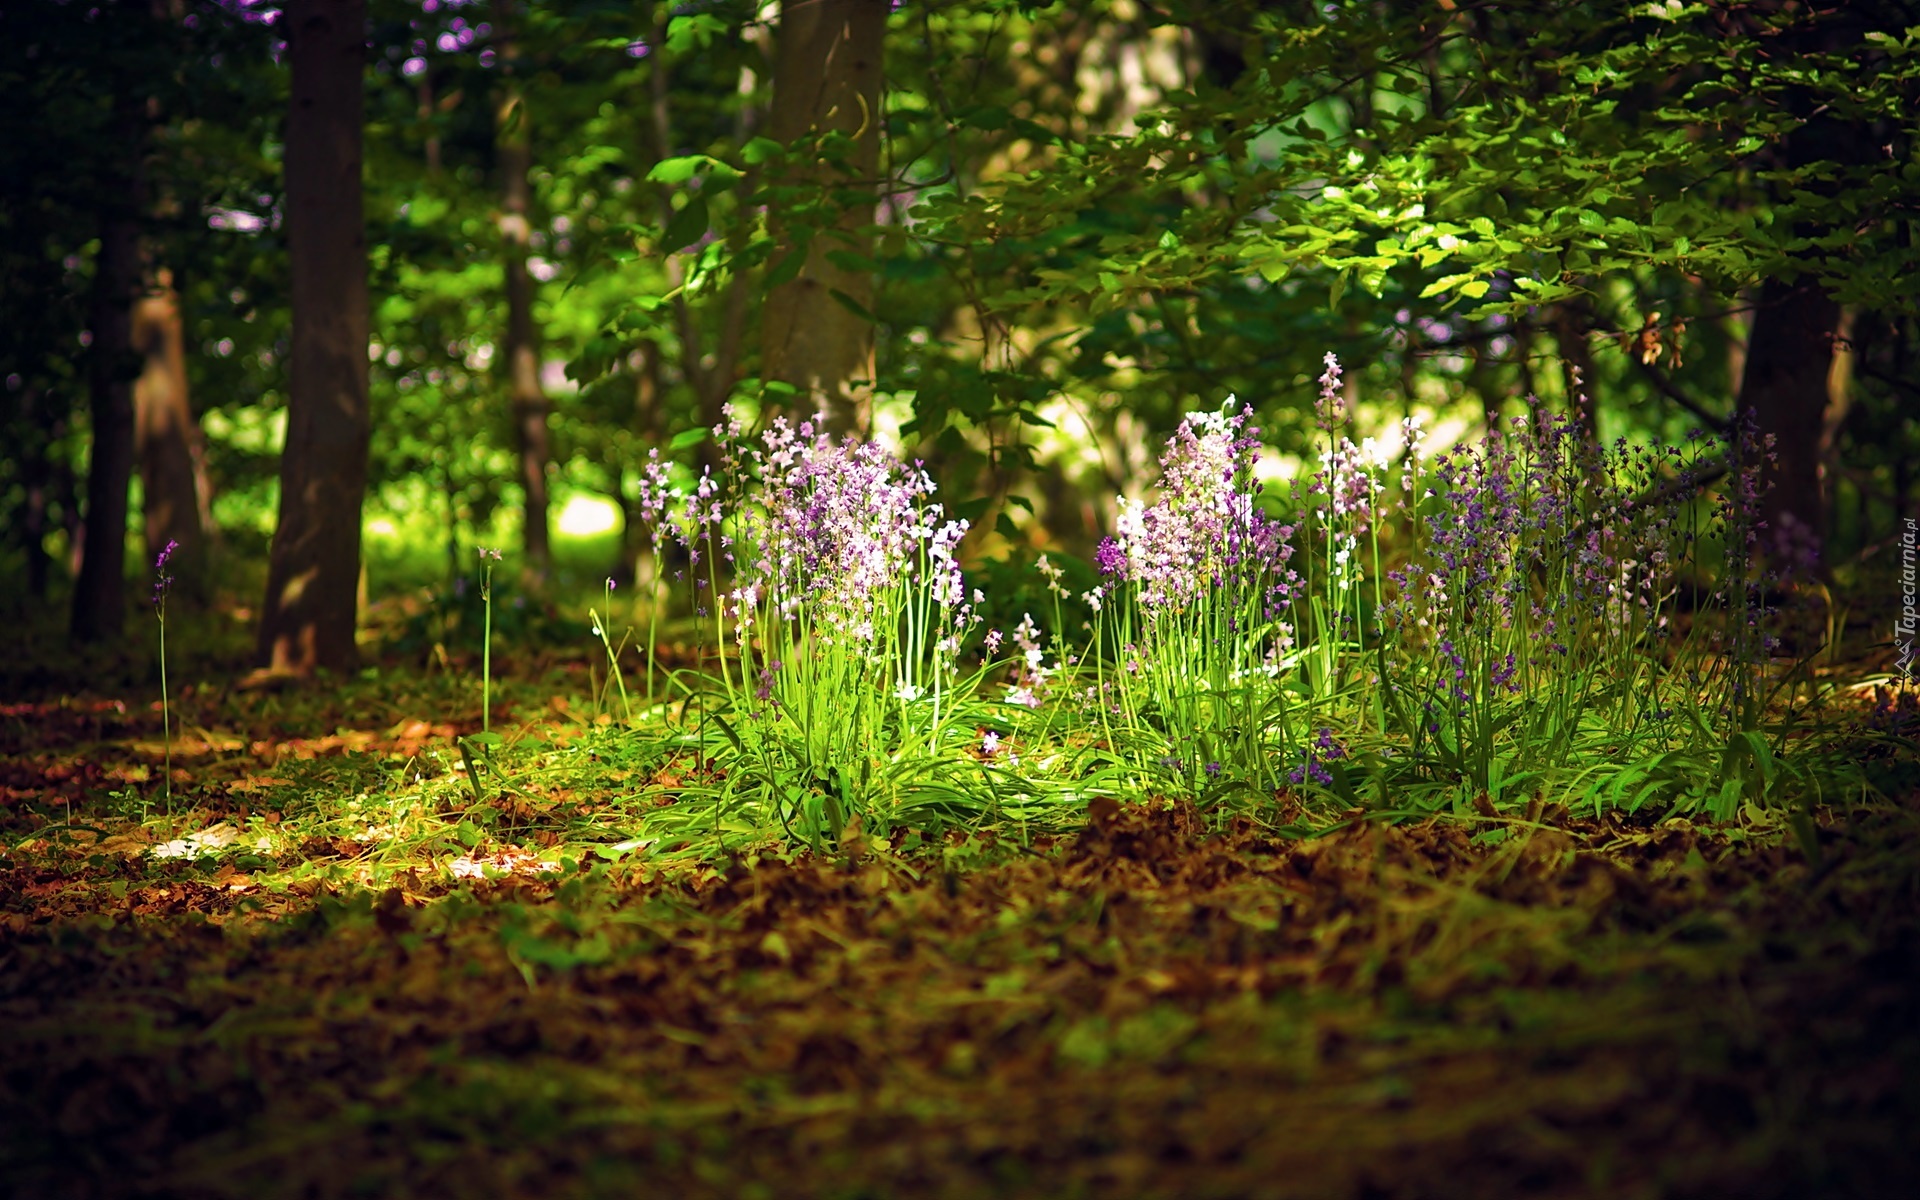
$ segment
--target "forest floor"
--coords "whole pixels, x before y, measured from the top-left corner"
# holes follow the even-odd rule
[[[1496,845],[1479,822],[1383,823],[1352,812],[1315,838],[1289,839],[1241,820],[1221,828],[1180,803],[1094,804],[1083,829],[1023,838],[1008,830],[844,846],[832,856],[762,854],[714,864],[660,862],[634,846],[570,847],[577,830],[610,828],[621,773],[494,797],[485,830],[475,825],[450,739],[477,728],[469,681],[388,669],[326,687],[260,692],[184,690],[173,710],[172,789],[153,691],[43,696],[0,705],[0,1193],[24,1197],[633,1196],[895,1197],[1907,1196],[1920,1167],[1920,794],[1910,759],[1883,763],[1881,793],[1815,806],[1816,845],[1761,813],[1729,827],[1650,817],[1508,819]],[[559,665],[503,685],[504,726],[595,747],[584,666]],[[561,869],[495,871],[539,858]]]

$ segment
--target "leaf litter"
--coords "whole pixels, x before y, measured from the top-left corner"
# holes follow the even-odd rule
[[[94,743],[111,709],[68,706],[81,716],[22,746],[4,769],[50,828],[12,842],[0,864],[0,1179],[17,1196],[602,1196],[658,1190],[693,1196],[1767,1196],[1897,1194],[1915,1170],[1920,1096],[1920,806],[1909,798],[1813,810],[1813,853],[1783,825],[1474,817],[1398,825],[1359,813],[1306,839],[1172,805],[1094,801],[1079,832],[1024,841],[1009,831],[847,843],[831,856],[740,854],[717,866],[650,858],[651,846],[539,846],[534,817],[597,802],[545,784],[482,809],[450,769],[438,801],[476,835],[430,854],[354,840],[374,825],[289,816],[323,779],[335,805],[409,772],[434,732],[395,725],[380,768],[344,733],[305,757],[297,734],[262,728],[195,777],[202,793],[172,827],[87,810],[140,756]],[[294,824],[328,831],[268,850]],[[34,824],[11,802],[7,827],[16,839]]]

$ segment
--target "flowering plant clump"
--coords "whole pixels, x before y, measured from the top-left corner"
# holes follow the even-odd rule
[[[1259,433],[1233,404],[1184,418],[1164,445],[1152,494],[1119,500],[1117,521],[1092,555],[1099,580],[1079,597],[1090,617],[1084,649],[1063,642],[1068,570],[1043,554],[1035,565],[1052,600],[1050,629],[1028,613],[975,639],[986,597],[968,588],[957,555],[968,524],[947,517],[927,471],[869,442],[831,436],[821,422],[778,419],[750,438],[732,414],[713,432],[718,452],[697,477],[650,458],[640,500],[660,563],[652,578],[680,580],[712,676],[669,675],[699,714],[698,761],[713,770],[717,835],[725,803],[748,834],[774,821],[816,846],[837,840],[852,821],[874,834],[921,811],[1025,821],[1049,802],[1171,789],[1214,805],[1238,796],[1260,806],[1288,788],[1354,805],[1418,808],[1420,789],[1482,813],[1568,787],[1596,806],[1664,796],[1727,814],[1743,799],[1763,799],[1779,766],[1756,730],[1767,666],[1756,481],[1766,448],[1745,434],[1724,448],[1704,436],[1677,448],[1597,443],[1588,422],[1531,408],[1476,442],[1432,451],[1414,418],[1355,441],[1340,362],[1328,355],[1317,408],[1318,441],[1281,514],[1258,482]],[[618,651],[595,615],[616,686]],[[1099,736],[1074,736],[1075,711]]]
[[[1316,407],[1316,427],[1323,441],[1318,468],[1295,499],[1304,519],[1303,536],[1317,551],[1305,557],[1304,606],[1315,653],[1306,657],[1312,694],[1323,699],[1339,688],[1345,649],[1364,651],[1368,642],[1363,580],[1373,579],[1372,611],[1377,615],[1380,605],[1379,541],[1386,462],[1374,438],[1357,445],[1345,433],[1347,410],[1343,394],[1343,369],[1336,356],[1328,352]],[[1401,430],[1408,446],[1416,446],[1421,432],[1410,418]],[[1372,572],[1365,571],[1361,558],[1362,538],[1371,552]]]
[[[1095,691],[1101,718],[1136,739],[1136,762],[1161,767],[1201,791],[1230,771],[1242,783],[1273,782],[1271,741],[1287,739],[1284,705],[1278,702],[1278,679],[1293,664],[1294,638],[1291,609],[1299,579],[1290,568],[1293,528],[1262,511],[1255,473],[1259,438],[1230,403],[1219,413],[1190,415],[1168,442],[1160,460],[1159,497],[1151,504],[1122,498],[1116,534],[1102,542],[1095,557],[1105,581],[1089,600],[1096,611],[1097,637],[1113,662],[1111,688],[1103,677]]]
[[[729,736],[760,771],[784,823],[799,819],[809,836],[834,836],[857,812],[870,830],[886,818],[850,780],[873,780],[873,769],[910,745],[936,753],[951,730],[961,644],[978,621],[955,555],[968,523],[946,519],[929,475],[917,464],[908,466],[874,443],[831,436],[821,418],[796,424],[777,417],[757,440],[748,439],[732,412],[713,432],[723,451],[721,473],[704,472],[690,490],[676,489],[656,457],[643,481],[642,510],[653,525],[656,551],[672,544],[686,555],[696,618],[711,618]]]
[[[1776,457],[1771,435],[1762,439],[1751,413],[1741,416],[1730,436],[1727,454],[1729,485],[1717,500],[1713,516],[1724,554],[1724,565],[1715,599],[1728,611],[1727,627],[1717,637],[1724,671],[1724,696],[1719,705],[1720,724],[1730,734],[1752,730],[1758,723],[1763,698],[1759,675],[1779,640],[1765,630],[1770,611],[1763,597],[1768,583],[1773,582],[1761,565],[1764,522],[1760,519],[1763,465]],[[1793,529],[1776,534],[1774,549],[1800,570],[1808,570],[1814,564],[1797,550]]]
[[[1679,679],[1662,661],[1681,553],[1693,540],[1681,529],[1682,499],[1703,467],[1698,449],[1593,445],[1574,417],[1545,415],[1535,406],[1482,443],[1438,454],[1427,467],[1415,547],[1404,563],[1387,574],[1395,595],[1383,610],[1395,650],[1384,686],[1391,731],[1406,735],[1415,753],[1447,766],[1479,793],[1497,792],[1568,764],[1577,747],[1605,735],[1622,754],[1659,743]]]

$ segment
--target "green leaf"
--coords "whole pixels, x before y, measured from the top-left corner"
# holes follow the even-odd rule
[[[709,158],[704,180],[708,188],[722,191],[730,189],[739,183],[744,177],[744,173],[724,161]]]
[[[677,56],[706,48],[716,35],[726,33],[728,26],[724,21],[709,13],[697,13],[692,15],[671,17],[666,42],[668,52]]]
[[[710,431],[704,427],[695,427],[683,431],[673,437],[669,443],[669,451],[681,451],[701,444],[707,440]]]
[[[978,106],[960,115],[960,123],[982,130],[997,131],[1005,128],[1010,118],[1008,110],[1004,107],[996,105]]]
[[[704,155],[689,155],[662,159],[651,168],[646,177],[648,181],[676,185],[684,184],[698,173],[702,165],[710,160]]]
[[[765,288],[770,291],[796,278],[805,262],[807,255],[805,247],[796,247],[785,255],[770,268],[764,283]]]
[[[736,185],[744,176],[740,170],[723,161],[708,155],[697,154],[662,159],[648,171],[647,180],[674,186],[682,185],[697,177],[701,179],[706,187],[718,190],[726,190]]]
[[[759,165],[786,155],[786,148],[782,143],[763,136],[755,136],[742,147],[741,155],[743,160],[750,165]]]
[[[1428,285],[1420,294],[1421,299],[1429,298],[1443,292],[1460,289],[1464,292],[1463,286],[1474,280],[1474,273],[1467,272],[1446,276]],[[1483,295],[1487,287],[1483,283],[1480,290]]]
[[[694,194],[689,196],[686,203],[668,222],[662,236],[661,249],[666,253],[676,252],[692,244],[705,235],[709,227],[709,214],[707,201],[702,195]]]

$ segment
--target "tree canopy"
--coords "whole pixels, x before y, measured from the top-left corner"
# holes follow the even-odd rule
[[[495,519],[515,510],[529,556],[544,557],[546,490],[604,496],[632,521],[646,449],[695,445],[729,400],[756,414],[826,405],[932,461],[978,525],[970,555],[1032,542],[1086,552],[1107,514],[1083,499],[1136,488],[1144,436],[1235,394],[1282,449],[1300,449],[1322,355],[1347,361],[1351,389],[1389,414],[1417,407],[1493,421],[1529,392],[1570,409],[1584,392],[1593,435],[1725,428],[1746,408],[1779,440],[1775,517],[1801,525],[1828,566],[1869,547],[1911,503],[1914,280],[1916,13],[1901,3],[1145,3],[1140,1],[830,4],[829,34],[870,26],[872,44],[838,55],[778,3],[372,1],[367,20],[364,120],[374,506],[432,520],[448,547],[494,535]],[[3,56],[6,452],[0,490],[36,590],[61,552],[75,559],[99,413],[82,400],[137,368],[97,327],[120,304],[110,272],[133,270],[149,294],[164,269],[180,297],[185,368],[224,544],[256,547],[269,531],[290,362],[286,20],[268,3],[35,3],[18,12]],[[138,264],[116,267],[111,248],[124,234]]]

